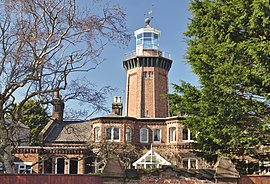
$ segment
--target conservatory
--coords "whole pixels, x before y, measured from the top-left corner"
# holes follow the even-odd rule
[[[135,168],[136,169],[149,169],[160,168],[164,165],[171,165],[171,163],[166,160],[161,156],[157,153],[151,148],[148,152],[135,162],[132,164]]]

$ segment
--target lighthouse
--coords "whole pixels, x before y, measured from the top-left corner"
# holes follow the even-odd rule
[[[126,116],[140,118],[164,118],[168,117],[168,102],[166,96],[164,95],[168,93],[168,73],[171,67],[172,61],[169,55],[159,49],[159,45],[160,31],[150,26],[150,20],[148,17],[145,21],[145,26],[135,31],[134,34],[136,41],[136,50],[128,54],[123,61],[123,65],[126,71]]]

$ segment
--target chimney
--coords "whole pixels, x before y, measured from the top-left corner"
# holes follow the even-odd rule
[[[56,91],[52,102],[53,106],[52,116],[54,120],[58,120],[60,122],[64,121],[63,120],[64,104],[61,98],[60,97],[59,93],[59,89],[56,89]]]
[[[121,96],[114,96],[114,102],[112,104],[112,114],[116,114],[117,115],[122,116],[123,105],[122,104],[121,100]]]

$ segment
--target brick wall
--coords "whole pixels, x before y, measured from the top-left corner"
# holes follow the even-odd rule
[[[168,82],[167,71],[164,69],[156,67],[136,67],[138,68],[131,69],[127,71],[126,97],[126,116],[134,117],[141,118],[139,117],[156,118],[164,118],[168,116],[168,104],[167,99],[161,96],[168,93]]]
[[[44,184],[79,184],[86,183],[101,184],[102,180],[100,176],[98,175],[51,175],[45,174],[47,175],[40,175],[22,174],[20,175],[0,175],[0,183],[7,184],[39,184],[37,183]]]
[[[155,88],[155,102],[154,106],[155,110],[155,116],[153,117],[159,118],[163,118],[168,117],[168,103],[167,98],[161,96],[168,93],[168,82],[167,71],[164,69],[159,68],[155,68],[154,82]]]
[[[32,172],[34,173],[38,173],[39,169],[39,164],[34,164],[37,163],[38,163],[39,159],[39,155],[36,153],[30,154],[32,153],[27,153],[25,154],[17,154],[13,155],[15,156],[15,162],[29,162],[33,163],[31,164],[35,166],[32,167]],[[16,170],[18,169],[16,168],[15,168]]]
[[[138,99],[141,99],[141,87],[142,69],[138,68],[134,68],[136,69],[132,69],[127,72],[127,76],[126,93],[127,100],[126,101],[126,115],[132,117],[141,117],[141,110],[140,112],[141,106],[141,100]]]
[[[117,118],[106,118],[106,120],[102,120],[102,118],[93,121],[93,126],[91,140],[93,142],[95,142],[94,137],[94,128],[96,127],[100,127],[100,136],[101,142],[105,141],[105,131],[106,127],[118,127],[120,130],[120,143],[127,143],[125,139],[126,139],[126,128],[129,127],[132,129],[132,144],[136,144],[136,145],[140,144],[144,145],[153,143],[153,136],[152,132],[153,134],[154,129],[160,129],[161,131],[161,142],[159,143],[154,143],[155,144],[174,144],[172,145],[186,143],[182,141],[182,135],[183,125],[177,120],[158,120],[152,119],[151,121],[148,119],[141,119],[127,120],[123,118],[115,119]],[[144,128],[148,129],[148,143],[141,143],[140,140],[140,128]],[[176,141],[174,142],[170,142],[170,133],[169,131],[171,127],[175,127],[176,129]]]

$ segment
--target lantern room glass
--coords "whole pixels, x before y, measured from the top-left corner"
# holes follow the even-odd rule
[[[142,45],[144,49],[153,49],[158,50],[159,44],[159,40],[158,42],[159,36],[159,35],[153,32],[142,32],[144,33],[139,33],[136,37],[136,42],[137,46],[141,46]]]

